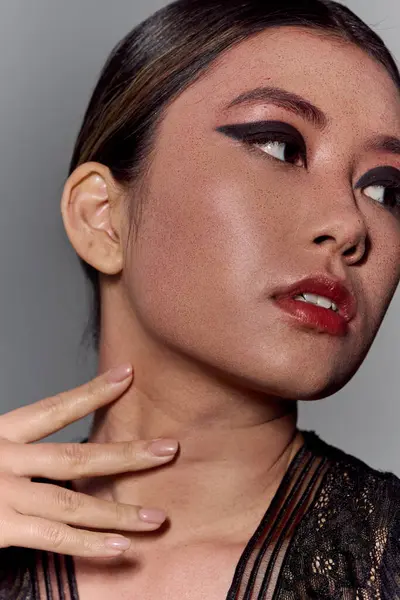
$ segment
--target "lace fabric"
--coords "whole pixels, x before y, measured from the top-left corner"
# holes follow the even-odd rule
[[[361,461],[317,439],[316,451],[329,455],[330,467],[325,476],[316,500],[306,519],[301,521],[292,540],[282,567],[279,586],[274,597],[278,600],[316,599],[321,600],[395,600],[400,598],[400,481],[395,475],[372,469]]]

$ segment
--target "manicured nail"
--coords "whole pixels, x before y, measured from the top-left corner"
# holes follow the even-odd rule
[[[161,524],[165,521],[166,517],[166,513],[162,510],[149,508],[141,508],[138,512],[139,518],[143,521],[149,523]]]
[[[112,550],[115,550],[116,552],[125,550],[129,548],[131,543],[129,539],[128,538],[120,537],[109,537],[105,539],[104,544],[106,547]]]
[[[170,456],[175,454],[178,448],[178,441],[171,439],[157,439],[152,441],[148,448],[150,452],[156,456],[161,457]]]
[[[132,366],[127,363],[116,367],[108,371],[107,376],[107,380],[112,383],[116,383],[121,382],[128,378],[132,373]]]

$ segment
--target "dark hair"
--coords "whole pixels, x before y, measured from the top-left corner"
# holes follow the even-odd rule
[[[324,31],[328,34],[352,42],[385,67],[395,84],[400,88],[400,75],[392,56],[379,36],[345,6],[331,0],[177,0],[158,11],[127,34],[113,50],[102,71],[89,103],[76,143],[70,165],[69,173],[84,162],[95,161],[106,165],[120,184],[138,183],[144,177],[157,126],[167,105],[190,84],[199,78],[210,65],[221,53],[245,39],[267,28],[285,26],[299,26]],[[90,320],[84,334],[84,339],[89,333],[94,347],[98,350],[101,312],[98,271],[81,259],[80,261],[93,290],[93,304]],[[132,203],[128,208],[131,221],[137,231],[140,202]]]

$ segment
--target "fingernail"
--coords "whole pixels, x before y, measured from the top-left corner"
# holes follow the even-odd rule
[[[116,550],[116,551],[128,549],[131,543],[129,539],[128,538],[120,537],[109,537],[104,540],[104,545],[108,548]]]
[[[131,375],[132,371],[132,366],[127,363],[116,367],[108,371],[107,376],[107,380],[112,383],[117,383],[122,381],[126,379]]]
[[[150,523],[160,524],[164,522],[166,518],[166,514],[163,510],[147,508],[143,508],[138,511],[139,519],[145,522]]]
[[[169,456],[175,454],[178,448],[178,441],[171,439],[157,439],[152,441],[148,448],[150,452],[156,456],[160,457]]]

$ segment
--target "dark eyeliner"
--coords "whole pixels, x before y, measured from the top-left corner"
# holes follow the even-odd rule
[[[242,141],[248,144],[261,144],[267,141],[278,141],[290,144],[297,144],[304,160],[305,165],[307,168],[306,151],[306,145],[304,140],[300,133],[293,127],[285,122],[277,121],[258,121],[256,122],[240,123],[221,126],[216,130],[234,139]]]
[[[372,185],[378,185],[396,187],[400,187],[400,170],[394,167],[388,166],[380,166],[382,167],[377,167],[369,171],[360,178],[355,187],[355,189],[359,189],[368,187]]]

